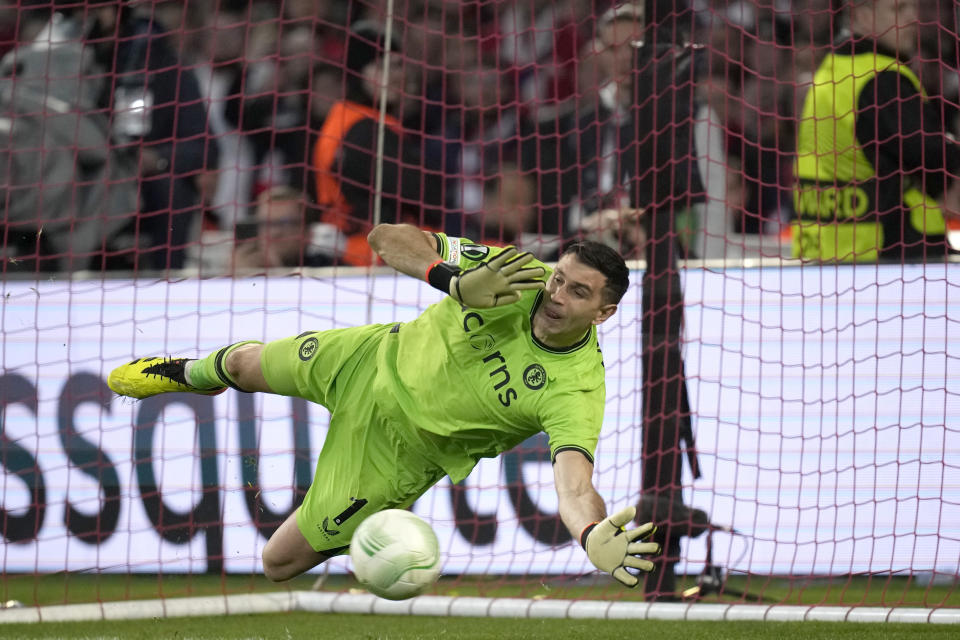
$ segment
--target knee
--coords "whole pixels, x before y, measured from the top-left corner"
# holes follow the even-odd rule
[[[242,387],[245,387],[244,381],[250,378],[252,373],[260,374],[260,356],[263,348],[263,344],[248,344],[235,349],[228,353],[223,363],[224,369],[228,377]]]
[[[295,576],[290,572],[290,568],[287,564],[282,562],[277,559],[268,544],[264,550],[262,560],[263,572],[265,577],[272,582],[276,583],[286,581]]]
[[[269,564],[264,559],[263,566],[263,572],[265,577],[273,583],[280,583],[289,580],[292,576],[281,569]]]
[[[236,348],[227,354],[223,365],[226,372],[231,378],[235,380],[247,372],[252,364],[256,364],[259,368],[259,358],[262,345],[256,344],[248,344]]]

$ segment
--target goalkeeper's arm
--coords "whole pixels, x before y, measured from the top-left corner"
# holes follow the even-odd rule
[[[409,224],[379,224],[369,233],[367,239],[371,247],[386,263],[398,271],[414,278],[423,279],[428,266],[441,258],[436,249],[436,243],[432,233],[423,231]]]
[[[649,523],[627,531],[623,527],[631,523],[635,514],[635,507],[627,507],[608,517],[603,501],[592,485],[593,464],[578,451],[559,451],[554,466],[555,482],[558,495],[560,516],[574,538],[580,542],[594,566],[608,573],[628,587],[635,587],[639,582],[639,578],[627,568],[649,573],[654,567],[653,562],[641,556],[660,553],[660,547],[658,543],[642,541],[654,533],[655,527]]]
[[[490,260],[470,269],[462,270],[457,266],[446,263],[436,251],[432,234],[408,225],[380,224],[368,234],[368,243],[386,263],[404,274],[422,279],[468,307],[485,308],[498,306],[518,301],[523,290],[543,289],[545,285],[540,279],[546,273],[542,267],[523,268],[535,257],[528,253],[518,254],[515,248],[510,247]]]

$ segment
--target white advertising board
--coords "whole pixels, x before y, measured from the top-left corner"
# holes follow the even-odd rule
[[[229,392],[213,398],[188,395],[190,402],[134,402],[116,397],[104,386],[109,369],[135,356],[173,354],[196,356],[241,339],[269,340],[314,330],[410,319],[440,294],[407,277],[339,275],[329,279],[291,277],[150,282],[129,280],[9,282],[0,284],[2,483],[0,487],[6,572],[77,570],[172,572],[219,570],[256,573],[271,522],[290,512],[295,485],[308,486],[327,425],[326,410],[302,401]],[[714,523],[735,527],[739,534],[713,534],[713,561],[733,570],[785,574],[931,571],[960,572],[960,341],[949,339],[960,330],[960,266],[921,265],[684,271],[685,322],[683,350],[701,478],[684,471],[684,499],[710,513]],[[551,544],[557,526],[551,467],[541,442],[530,442],[522,450],[481,463],[460,489],[444,481],[420,499],[413,509],[432,523],[444,547],[446,573],[580,573],[592,570],[578,544]],[[605,427],[597,453],[595,483],[611,509],[635,502],[641,489],[640,291],[634,284],[615,317],[601,328],[609,391]],[[684,542],[682,571],[698,571],[705,556],[704,537]]]

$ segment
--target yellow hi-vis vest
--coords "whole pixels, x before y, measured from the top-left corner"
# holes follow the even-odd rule
[[[876,261],[885,244],[884,231],[878,217],[876,172],[856,139],[856,113],[859,96],[864,86],[880,72],[894,70],[906,77],[925,98],[919,79],[912,71],[892,57],[870,53],[854,55],[828,55],[818,69],[805,99],[798,131],[798,148],[795,168],[794,205],[799,220],[793,224],[793,255],[800,258],[827,261]],[[945,234],[946,227],[939,205],[904,176],[902,186],[902,207],[910,211],[909,224],[921,234]]]

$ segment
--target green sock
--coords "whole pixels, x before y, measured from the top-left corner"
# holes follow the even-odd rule
[[[228,354],[242,346],[250,344],[264,344],[258,341],[243,341],[222,348],[215,351],[203,358],[189,362],[186,369],[186,379],[189,384],[200,389],[209,389],[227,386],[240,390],[235,381],[228,376],[223,365]]]

